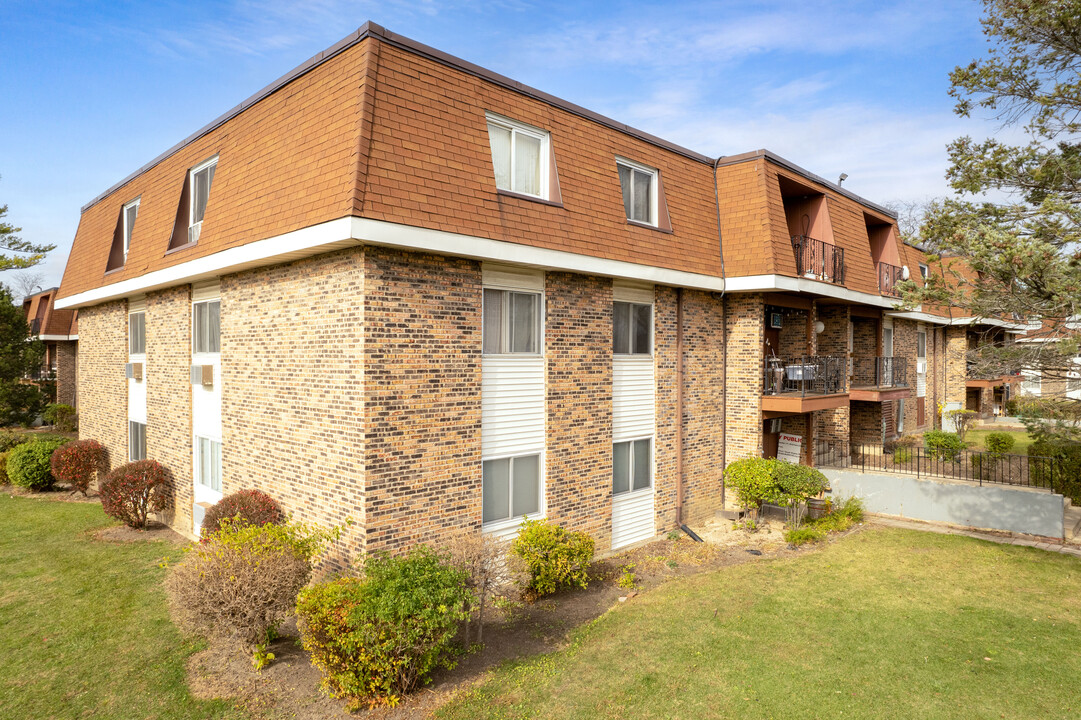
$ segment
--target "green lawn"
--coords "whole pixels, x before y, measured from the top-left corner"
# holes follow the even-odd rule
[[[1015,444],[1013,448],[1010,452],[1014,454],[1027,455],[1029,447],[1033,441],[1031,437],[1024,430],[1006,431],[989,429],[969,430],[965,436],[965,442],[969,444],[972,449],[978,449],[982,450],[986,449],[986,436],[992,432],[1007,432],[1014,436]]]
[[[452,718],[1078,718],[1081,705],[1081,559],[956,536],[871,528],[796,559],[756,562],[675,581],[633,599],[577,632],[567,650],[498,669],[489,680],[443,708],[437,717]]]
[[[93,540],[88,531],[111,523],[98,505],[43,501],[0,495],[0,718],[115,718],[123,720],[221,718],[236,716],[229,703],[196,701],[189,696],[185,683],[185,660],[195,648],[183,642],[168,618],[160,582],[164,572],[158,565],[163,555],[174,547],[163,543],[110,544]]]

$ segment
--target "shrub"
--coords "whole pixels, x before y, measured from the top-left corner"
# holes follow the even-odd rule
[[[774,467],[778,464],[777,460],[761,458],[747,458],[730,463],[725,470],[724,475],[726,486],[735,489],[738,501],[745,508],[759,508],[763,502],[772,502],[776,494],[776,484],[774,480]]]
[[[978,414],[974,411],[963,409],[956,409],[947,411],[946,415],[953,421],[958,438],[963,441],[965,435],[973,423],[977,420]]]
[[[788,462],[779,462],[774,465],[774,480],[776,484],[776,502],[786,508],[786,519],[790,527],[797,528],[802,522],[805,501],[820,494],[828,488],[828,480],[821,472],[812,467]]]
[[[942,431],[932,430],[924,433],[924,445],[930,456],[937,461],[952,462],[958,458],[963,448],[962,439],[955,433],[949,433]]]
[[[378,554],[366,558],[363,578],[344,578],[302,589],[296,608],[303,646],[311,655],[312,662],[323,674],[322,687],[335,697],[347,698],[351,709],[358,709],[363,703],[395,705],[402,695],[428,680],[431,672],[440,666],[453,667],[452,645],[459,623],[468,617],[467,607],[476,600],[466,585],[467,575],[444,555],[419,545],[403,556],[394,557]]]
[[[77,412],[75,408],[70,405],[61,403],[52,403],[47,405],[43,415],[43,420],[48,424],[55,426],[58,431],[65,432],[74,432],[77,428]]]
[[[893,462],[896,464],[906,464],[912,462],[912,450],[906,447],[899,447],[894,450],[893,457]]]
[[[284,620],[292,613],[298,592],[311,578],[313,560],[338,533],[298,523],[253,525],[227,520],[214,534],[189,549],[180,563],[171,567],[166,580],[166,589],[174,619],[185,631],[238,641],[258,653]]]
[[[68,442],[67,440],[37,440],[17,446],[7,454],[6,467],[9,481],[14,485],[33,490],[45,490],[52,486],[54,479],[51,471],[50,460],[53,452]]]
[[[22,444],[28,442],[32,439],[24,434],[7,431],[0,431],[0,452],[7,452]]]
[[[863,520],[863,505],[861,499],[854,497],[849,497],[841,505],[834,505],[831,512],[823,517],[805,524],[801,527],[785,531],[785,541],[797,546],[810,542],[817,542],[827,537],[830,532],[843,532]]]
[[[51,471],[55,479],[70,484],[73,490],[78,490],[85,496],[92,480],[106,473],[109,467],[107,450],[99,443],[93,440],[83,440],[69,443],[56,450],[51,457]]]
[[[561,527],[545,520],[526,520],[517,536],[511,545],[510,554],[520,560],[529,576],[525,591],[532,596],[549,595],[561,588],[575,585],[584,588],[588,585],[588,568],[592,560],[594,551],[594,540],[585,533],[568,531]]]
[[[468,532],[455,537],[448,543],[446,551],[452,563],[465,573],[467,586],[473,591],[474,597],[466,609],[471,613],[464,629],[464,643],[468,648],[472,628],[476,629],[476,642],[483,642],[483,622],[484,612],[489,598],[501,592],[508,579],[506,561],[508,542],[489,534],[474,532]]]
[[[985,444],[988,451],[996,458],[1000,458],[1011,451],[1015,444],[1015,439],[1012,434],[1004,432],[990,432],[985,439]]]
[[[201,527],[204,537],[218,530],[224,521],[230,519],[238,519],[244,523],[252,525],[277,524],[284,522],[286,516],[279,503],[262,491],[251,489],[239,491],[226,496],[206,511]]]
[[[1081,443],[1059,442],[1041,439],[1034,442],[1029,446],[1029,471],[1030,479],[1039,484],[1051,487],[1056,491],[1070,498],[1074,504],[1081,504]],[[1050,464],[1045,461],[1036,461],[1037,457],[1051,458]]]
[[[0,485],[4,485],[11,484],[7,473],[7,467],[6,465],[8,456],[11,451],[0,452]]]
[[[145,528],[150,510],[160,511],[172,505],[172,489],[167,470],[154,460],[140,460],[116,468],[109,472],[99,490],[103,509],[106,514],[134,528]]]

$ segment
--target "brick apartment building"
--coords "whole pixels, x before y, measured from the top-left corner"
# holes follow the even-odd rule
[[[894,214],[765,150],[717,159],[669,143],[368,23],[163,154],[85,206],[56,306],[79,310],[83,344],[79,375],[81,434],[107,444],[115,461],[149,456],[171,468],[178,500],[169,521],[182,532],[196,532],[204,509],[226,492],[257,486],[279,499],[298,517],[328,523],[354,519],[345,542],[353,552],[438,540],[465,529],[512,534],[523,517],[541,517],[593,534],[603,553],[711,515],[724,502],[723,466],[738,458],[781,452],[780,434],[799,436],[798,458],[813,464],[816,449],[834,443],[875,441],[932,427],[938,403],[965,401],[968,384],[961,347],[968,328],[945,307],[897,313],[895,286],[904,275],[932,271],[921,252],[900,242]]]
[[[54,308],[58,288],[54,287],[26,297],[23,301],[24,316],[30,327],[30,337],[43,341],[46,349],[41,370],[36,380],[49,380],[55,382],[55,402],[77,406],[77,389],[78,311]]]

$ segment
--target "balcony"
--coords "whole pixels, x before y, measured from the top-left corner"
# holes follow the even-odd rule
[[[801,413],[848,406],[847,383],[847,361],[844,357],[804,356],[791,358],[769,357],[765,364],[762,406],[762,411],[780,413]]]
[[[1022,383],[1025,379],[1020,371],[1013,371],[998,375],[980,373],[976,368],[976,364],[969,361],[966,365],[966,388],[976,388],[980,389],[991,388],[1007,385]]]
[[[850,399],[864,401],[879,402],[905,398],[911,394],[907,379],[907,357],[865,357],[853,359]]]
[[[802,277],[843,285],[845,278],[844,249],[802,234],[791,237],[796,260],[797,274]]]
[[[35,318],[29,321],[30,336],[35,337],[40,334],[41,324],[41,318]]]
[[[901,293],[896,287],[903,279],[903,271],[901,267],[883,262],[879,262],[877,267],[878,271],[878,281],[880,292],[884,295],[895,297],[900,297]]]

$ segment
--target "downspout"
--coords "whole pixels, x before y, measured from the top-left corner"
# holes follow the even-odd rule
[[[722,283],[721,297],[722,311],[722,343],[721,360],[722,388],[721,422],[722,438],[721,452],[722,484],[721,491],[722,509],[726,500],[726,484],[723,473],[726,466],[727,428],[727,321],[726,279],[719,199],[719,192],[717,176],[717,170],[720,162],[724,156],[720,156],[713,162],[713,177],[715,193],[715,202],[718,244]]]
[[[676,505],[677,527],[685,528],[683,517],[683,364],[683,287],[677,287],[676,292],[676,408]]]

